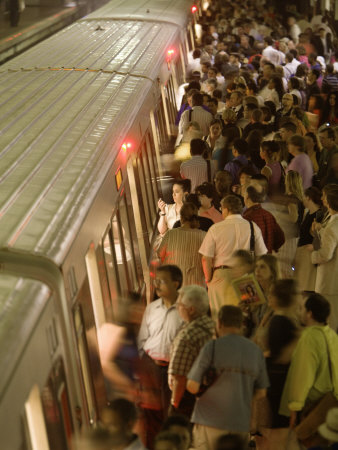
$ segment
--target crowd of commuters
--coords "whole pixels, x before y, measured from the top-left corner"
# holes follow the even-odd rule
[[[173,186],[171,204],[159,199],[158,244],[156,250],[158,265],[154,280],[156,299],[146,307],[137,333],[134,318],[140,316],[135,301],[129,303],[129,319],[107,330],[119,336],[119,349],[109,349],[101,358],[107,383],[113,386],[110,405],[101,417],[102,427],[87,438],[95,442],[109,442],[109,448],[163,450],[243,450],[251,446],[264,449],[338,448],[338,148],[337,142],[338,80],[337,39],[328,18],[319,14],[301,15],[295,7],[281,16],[269,2],[247,0],[239,4],[214,0],[200,16],[195,15],[195,48],[189,56],[186,83],[179,88],[177,125],[176,156],[180,162]],[[314,410],[329,393],[332,405],[320,414]],[[182,146],[190,149],[190,155],[185,155]],[[299,9],[308,2],[295,3]]]

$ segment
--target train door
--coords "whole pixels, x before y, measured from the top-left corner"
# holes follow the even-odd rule
[[[71,415],[70,404],[64,367],[62,359],[60,357],[54,364],[47,381],[41,392],[37,385],[34,385],[25,404],[25,418],[26,440],[27,445],[30,450],[67,450],[71,448],[71,443],[72,435],[74,430]]]

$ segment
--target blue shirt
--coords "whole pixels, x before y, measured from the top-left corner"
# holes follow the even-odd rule
[[[214,384],[196,401],[191,422],[232,432],[248,432],[250,427],[251,403],[254,390],[267,388],[269,384],[264,357],[262,352],[258,346],[244,337],[234,334],[230,334],[215,340],[214,361],[214,366],[220,374]],[[212,340],[203,347],[188,375],[188,379],[201,383],[205,372],[211,366],[212,352]]]

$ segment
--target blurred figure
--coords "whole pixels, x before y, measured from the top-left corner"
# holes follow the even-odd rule
[[[137,380],[140,367],[136,338],[141,321],[144,308],[140,300],[139,296],[136,294],[126,299],[120,299],[119,306],[115,319],[115,323],[106,323],[101,326],[98,332],[98,342],[100,353],[101,364],[106,383],[107,394],[109,401],[122,396],[132,401],[138,401],[137,393],[139,388]]]
[[[155,436],[154,446],[154,450],[180,450],[181,443],[181,439],[179,435],[173,432],[167,431],[163,431],[159,433],[158,433],[156,437]]]
[[[191,424],[189,420],[186,416],[176,414],[171,416],[164,422],[162,430],[165,431],[169,431],[179,435],[181,437],[181,441],[180,450],[187,450],[191,448],[192,440]]]
[[[246,444],[241,436],[234,434],[228,434],[220,437],[217,441],[215,446],[215,450],[246,450],[247,448]]]
[[[127,444],[124,450],[146,450],[137,434],[133,433],[133,430],[136,424],[137,418],[137,411],[133,403],[125,399],[121,398],[113,401],[102,411],[101,418],[102,424],[113,433],[120,436],[124,441]]]

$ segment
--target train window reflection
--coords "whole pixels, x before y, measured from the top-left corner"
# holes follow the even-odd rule
[[[156,159],[154,141],[153,143],[152,137],[150,133],[147,133],[146,140],[146,144],[150,169],[152,181],[152,186],[154,190],[155,206],[157,201],[157,200],[160,196],[158,190],[157,182],[156,181],[159,174],[158,172],[158,168]]]
[[[117,277],[117,265],[116,256],[114,250],[113,239],[110,227],[103,238],[103,242],[102,246],[104,250],[104,259],[109,288],[113,309],[115,309],[118,297],[121,291],[118,275]]]
[[[150,209],[149,214],[150,212],[151,225],[153,225],[156,218],[156,211],[155,206],[157,199],[155,200],[154,194],[152,186],[153,185],[152,178],[150,172],[149,162],[148,157],[146,145],[146,143],[144,143],[142,147],[142,158],[143,166],[145,177],[147,191]],[[152,228],[148,231],[151,232],[153,228],[153,226],[150,227]]]
[[[115,216],[113,217],[111,227],[112,225],[112,230],[114,246],[114,249],[116,257],[117,269],[120,282],[121,290],[122,295],[126,294],[129,290],[129,274],[127,269],[128,263],[132,258],[132,255],[130,249],[130,245],[128,245],[128,249],[126,249],[125,244],[125,232],[124,228],[121,223],[119,211],[117,211]]]
[[[152,230],[152,221],[150,215],[150,209],[149,202],[146,190],[146,183],[142,165],[142,163],[139,156],[137,159],[137,167],[139,178],[142,196],[144,206],[144,210],[146,221],[147,228],[148,232]]]

